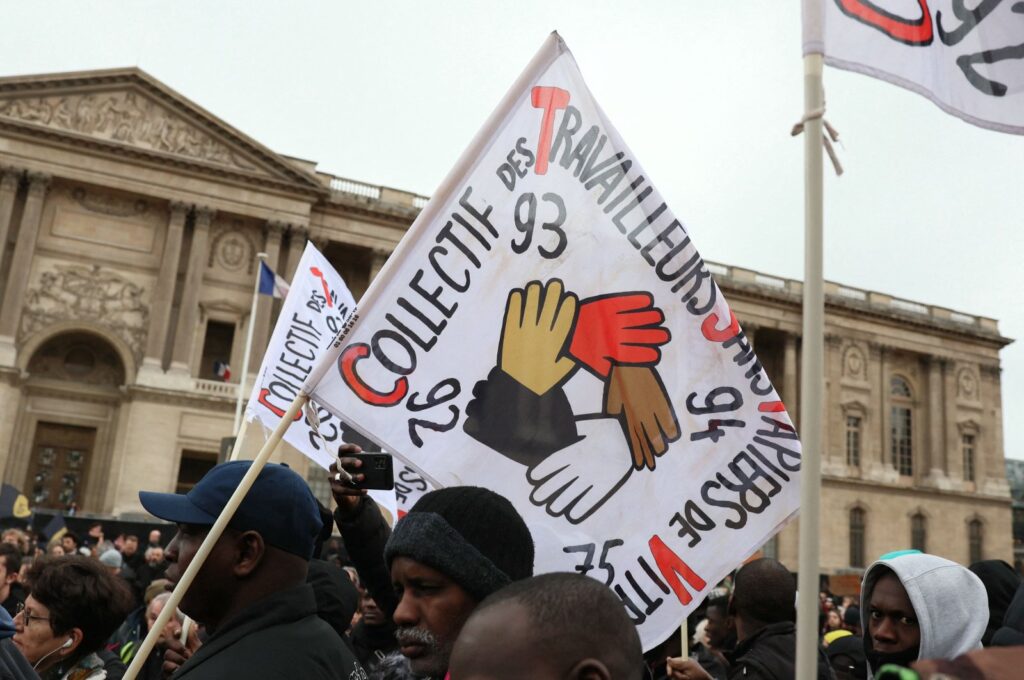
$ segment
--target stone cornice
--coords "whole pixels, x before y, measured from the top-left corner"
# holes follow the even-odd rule
[[[101,94],[117,88],[140,92],[204,132],[231,144],[261,164],[257,171],[231,167],[194,158],[121,143],[11,116],[3,116],[0,127],[54,140],[65,140],[76,146],[86,145],[90,148],[138,158],[156,159],[163,165],[170,164],[241,180],[247,183],[263,184],[312,195],[325,196],[330,193],[313,174],[297,166],[189,100],[140,69],[123,68],[97,71],[0,78],[0,97],[18,98]]]
[[[8,119],[0,118],[0,129],[14,136],[30,139],[45,139],[49,143],[57,143],[71,149],[80,150],[84,149],[115,158],[125,158],[134,163],[144,164],[161,169],[171,168],[248,186],[254,185],[290,194],[304,195],[314,201],[330,192],[321,186],[308,185],[228,168],[159,152],[123,145],[74,133],[60,131]]]
[[[234,397],[228,397],[173,390],[137,385],[129,385],[126,389],[128,399],[180,406],[189,406],[202,409],[208,409],[212,408],[218,411],[228,413],[233,412],[236,401]]]
[[[883,309],[867,303],[847,299],[841,296],[825,294],[825,308],[826,314],[854,313],[858,320],[869,319],[898,323],[903,327],[913,327],[933,334],[937,332],[946,335],[967,338],[974,342],[982,342],[999,349],[1014,341],[997,333],[991,332],[950,321],[917,315],[892,309]],[[796,308],[798,312],[802,301],[801,296],[797,293],[754,284],[734,282],[727,277],[715,275],[716,281],[725,294],[733,300],[732,296],[737,294],[751,300],[785,304]],[[826,325],[829,320],[826,316]]]
[[[1011,503],[1011,497],[993,496],[973,492],[917,487],[907,487],[870,480],[844,477],[822,473],[823,484],[832,484],[853,486],[886,495],[903,495],[922,499],[943,498],[958,501],[968,500],[975,504],[982,503],[1009,507]],[[870,501],[865,498],[866,504],[870,507]]]

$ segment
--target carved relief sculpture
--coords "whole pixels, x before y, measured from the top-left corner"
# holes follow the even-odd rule
[[[39,285],[29,290],[20,335],[20,339],[59,322],[74,320],[90,321],[109,329],[127,343],[137,359],[141,358],[147,332],[149,308],[142,302],[143,288],[110,271],[102,269],[98,266],[56,265],[55,270],[44,272],[40,277]]]
[[[120,91],[107,93],[25,98],[10,98],[0,101],[0,115],[39,125],[83,134],[99,138],[223,165],[252,170],[257,168],[226,145],[186,121],[179,115],[132,91]]]
[[[234,220],[231,224],[221,228],[214,238],[209,257],[208,266],[213,268],[216,264],[228,272],[236,272],[245,269],[248,274],[254,274],[254,267],[256,247],[252,240],[244,231],[243,223],[239,220]]]
[[[843,372],[845,376],[862,381],[867,379],[866,372],[866,362],[863,351],[856,345],[851,344],[845,351],[843,366]]]
[[[973,372],[968,368],[964,368],[959,371],[957,382],[958,397],[966,400],[973,401],[978,400],[978,382]]]
[[[145,200],[136,198],[126,198],[111,194],[91,192],[81,187],[76,187],[69,192],[71,198],[82,207],[92,212],[119,217],[131,217],[145,215],[149,209],[149,205]]]

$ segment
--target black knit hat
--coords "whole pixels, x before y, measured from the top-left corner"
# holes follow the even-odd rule
[[[533,538],[523,519],[507,499],[487,489],[476,487],[448,487],[425,494],[396,525],[385,549],[385,560],[389,566],[396,557],[404,556],[438,570],[456,582],[478,601],[511,582],[532,576],[534,556]]]

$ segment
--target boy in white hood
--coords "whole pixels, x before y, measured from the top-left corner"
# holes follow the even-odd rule
[[[885,555],[866,570],[861,590],[861,616],[864,633],[864,644],[871,675],[876,674],[881,666],[890,663],[906,666],[919,659],[952,658],[980,647],[988,619],[987,594],[980,579],[963,566],[940,557],[915,551],[904,551]]]

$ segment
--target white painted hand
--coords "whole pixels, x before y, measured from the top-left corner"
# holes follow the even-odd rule
[[[633,470],[632,460],[629,447],[623,436],[621,427],[616,419],[610,418],[577,420],[577,428],[582,438],[570,446],[555,452],[527,471],[527,479],[533,487],[530,497],[532,503],[545,509],[548,514],[556,517],[563,516],[572,524],[582,523],[595,512],[626,482]]]

